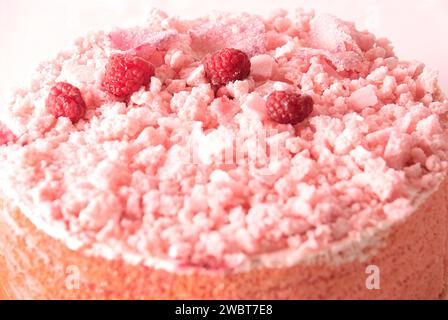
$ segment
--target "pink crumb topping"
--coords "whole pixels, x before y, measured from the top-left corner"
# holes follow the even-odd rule
[[[14,134],[4,123],[0,122],[0,146],[3,145],[5,145],[9,143],[14,141],[16,138],[16,136]]]
[[[178,265],[223,269],[236,268],[256,255],[284,249],[296,249],[311,252],[345,239],[357,237],[366,228],[401,219],[411,212],[418,195],[437,186],[447,171],[448,142],[441,119],[448,108],[432,73],[421,64],[401,61],[394,55],[387,41],[356,30],[353,25],[331,17],[298,11],[296,15],[276,15],[266,20],[247,14],[238,16],[221,14],[193,21],[169,18],[163,13],[155,14],[151,25],[106,34],[95,33],[77,41],[75,48],[42,65],[29,87],[18,91],[9,107],[10,125],[21,138],[20,143],[1,146],[1,182],[33,205],[35,216],[83,241],[106,244],[114,251],[128,251],[141,256],[162,258]],[[159,61],[149,87],[133,94],[128,104],[109,101],[101,91],[100,84],[108,58],[113,53],[140,49],[152,57],[156,51]],[[232,47],[245,51],[251,58],[252,70],[248,79],[231,83],[215,93],[205,78],[202,57],[224,47]],[[266,114],[266,97],[275,90],[295,90],[314,99],[314,112],[307,120],[294,126],[275,123]],[[86,115],[77,125],[47,113],[44,100],[56,81],[67,81],[81,89],[88,108]]]

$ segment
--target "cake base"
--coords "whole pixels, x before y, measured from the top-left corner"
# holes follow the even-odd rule
[[[448,240],[447,236],[448,220],[447,213],[446,182],[428,198],[418,210],[404,221],[391,227],[383,236],[384,247],[375,255],[363,262],[358,261],[340,264],[316,263],[305,263],[286,268],[259,268],[246,272],[210,275],[200,272],[184,275],[139,265],[132,265],[120,260],[109,261],[100,257],[88,257],[79,252],[69,250],[63,243],[52,238],[35,227],[12,203],[4,198],[1,203],[2,215],[0,221],[0,298],[5,299],[436,299],[442,296],[448,264],[446,258]],[[380,290],[366,288],[366,268],[370,265],[376,265],[380,271]],[[75,278],[79,270],[79,281]],[[11,221],[17,225],[11,228]]]

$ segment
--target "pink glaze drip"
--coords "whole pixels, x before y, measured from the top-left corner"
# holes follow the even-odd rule
[[[29,88],[18,91],[9,107],[11,129],[20,138],[18,143],[1,148],[1,177],[5,185],[37,208],[33,213],[47,223],[86,243],[105,243],[114,251],[123,251],[164,259],[180,266],[198,266],[213,269],[234,269],[257,255],[285,249],[314,252],[350,238],[356,238],[364,230],[382,223],[400,220],[412,212],[418,195],[435,187],[442,181],[447,169],[448,142],[441,120],[448,107],[438,87],[435,75],[420,63],[399,61],[388,42],[365,32],[358,32],[352,25],[328,16],[317,16],[299,11],[295,18],[281,14],[264,21],[254,16],[219,15],[195,21],[185,21],[158,15],[156,31],[150,33],[144,26],[109,34],[95,33],[77,41],[75,49],[41,65]],[[99,86],[108,55],[118,50],[133,50],[144,45],[157,49],[162,57],[150,86],[135,93],[128,104],[107,101]],[[252,75],[246,80],[229,84],[215,94],[205,79],[201,55],[224,46],[234,46],[252,55]],[[273,90],[294,90],[314,98],[315,110],[308,120],[296,126],[278,125],[266,116],[265,99]],[[56,119],[45,111],[44,100],[55,81],[67,81],[79,87],[88,106],[86,118],[75,125],[63,118]],[[255,147],[262,139],[271,152],[261,152]],[[232,161],[222,161],[227,153]]]

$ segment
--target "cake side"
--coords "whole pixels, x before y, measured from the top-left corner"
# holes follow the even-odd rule
[[[291,266],[305,257],[333,248],[345,240],[357,239],[368,229],[405,221],[414,211],[416,198],[441,184],[446,175],[448,145],[442,119],[448,106],[437,85],[436,75],[420,63],[400,61],[394,54],[389,43],[336,18],[298,11],[292,18],[283,13],[264,20],[257,16],[218,14],[192,21],[184,21],[155,11],[148,23],[136,28],[104,33],[95,33],[78,41],[74,50],[61,53],[56,59],[42,65],[30,88],[18,91],[9,109],[8,134],[3,134],[6,145],[2,147],[1,177],[5,182],[4,187],[21,206],[33,208],[22,212],[43,230],[61,239],[72,249],[109,258],[133,257],[128,262],[138,265],[149,259],[167,262],[164,268],[180,272],[186,269],[227,272],[246,269],[259,256],[273,256],[282,251],[299,253]],[[126,101],[111,100],[101,87],[110,58],[117,52],[143,56],[155,66],[155,75]],[[203,60],[210,52],[223,47],[236,47],[251,59],[250,77],[213,89],[205,73]],[[313,98],[314,110],[305,121],[293,125],[274,122],[267,113],[266,100],[271,93],[278,90],[296,92]],[[48,97],[52,87],[61,80],[79,88],[87,107],[85,116],[79,118],[56,117],[48,111]],[[286,267],[289,254],[281,258]],[[260,141],[267,147],[260,151]],[[337,265],[348,261],[332,261]]]
[[[54,239],[35,227],[9,200],[3,198],[0,222],[0,247],[4,257],[0,261],[0,298],[43,299],[435,299],[440,296],[444,288],[447,229],[446,181],[434,192],[421,200],[418,210],[405,220],[392,226],[389,232],[382,233],[381,241],[385,243],[384,248],[363,262],[357,260],[335,266],[324,262],[307,263],[281,268],[258,268],[247,272],[209,275],[199,272],[184,275],[141,265],[133,265],[121,260],[110,260],[86,256],[82,252],[69,250],[64,243]],[[368,266],[377,266],[380,271],[380,290],[369,290],[366,284]],[[14,228],[5,221],[14,221],[18,229]],[[354,241],[352,246],[358,246],[359,242]],[[73,276],[77,284],[73,288]],[[13,230],[21,230],[19,234]]]

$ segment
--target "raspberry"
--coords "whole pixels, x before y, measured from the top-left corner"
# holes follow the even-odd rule
[[[313,99],[309,96],[292,93],[284,91],[275,91],[269,95],[266,106],[268,114],[271,118],[273,120],[281,124],[290,124],[295,125],[305,120],[312,112],[314,103]]]
[[[78,122],[82,118],[84,117],[86,110],[86,104],[81,95],[80,90],[76,87],[68,83],[60,82],[51,88],[48,98],[47,96],[46,104],[48,111],[56,117],[67,117],[74,123]]]
[[[216,52],[207,58],[205,62],[205,68],[206,76],[214,87],[220,87],[237,80],[242,80],[248,77],[250,73],[251,65],[249,58],[245,53],[239,50],[231,48],[227,48]]]
[[[129,54],[116,54],[110,57],[102,83],[102,87],[104,91],[119,99],[125,99],[135,92],[139,90],[141,86],[148,85],[155,71],[153,65],[140,57]]]

